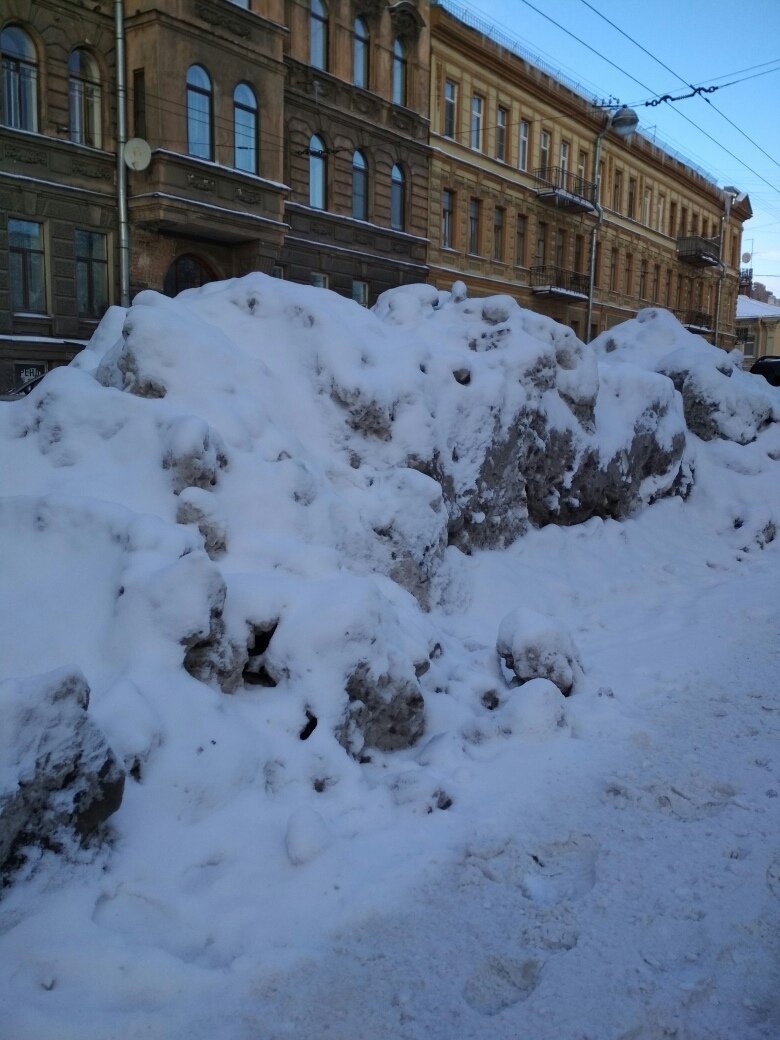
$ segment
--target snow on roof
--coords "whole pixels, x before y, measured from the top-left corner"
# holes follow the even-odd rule
[[[737,319],[774,318],[780,320],[780,306],[772,305],[755,300],[743,295],[739,295],[737,299],[737,311],[736,315]]]

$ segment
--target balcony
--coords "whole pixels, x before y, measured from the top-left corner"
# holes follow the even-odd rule
[[[680,261],[693,266],[703,267],[708,266],[720,266],[720,247],[717,239],[708,239],[698,236],[688,236],[677,238],[677,256]]]
[[[714,322],[713,315],[706,312],[691,310],[693,311],[676,312],[676,316],[688,331],[699,334],[711,332],[714,326]]]
[[[588,299],[589,279],[587,274],[564,269],[550,265],[539,265],[530,267],[530,277],[532,292],[541,295],[582,299]]]
[[[739,293],[742,295],[750,295],[752,290],[753,272],[753,268],[741,268],[739,276]]]
[[[533,171],[533,175],[540,185],[536,190],[537,198],[561,208],[576,212],[595,212],[596,185],[580,176],[560,167],[543,167]]]

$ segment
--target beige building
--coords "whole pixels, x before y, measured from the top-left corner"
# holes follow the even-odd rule
[[[768,356],[780,357],[780,306],[767,303],[741,295],[737,298],[736,322],[737,344],[743,352],[747,368],[758,358]]]
[[[734,344],[742,223],[751,215],[749,201],[734,190],[727,191],[637,133],[625,141],[606,129],[608,115],[555,77],[447,11],[445,2],[431,7],[431,135],[430,280],[443,288],[463,277],[475,294],[510,292],[521,304],[570,325],[582,339],[593,335],[653,304],[671,308],[688,327],[729,348]],[[591,244],[595,244],[592,287],[590,266]],[[591,329],[586,328],[592,288]]]

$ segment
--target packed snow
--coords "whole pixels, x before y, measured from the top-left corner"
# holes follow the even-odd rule
[[[503,297],[472,300],[460,282],[449,293],[420,285],[388,291],[370,312],[329,292],[253,275],[166,298],[142,292],[128,311],[114,307],[71,366],[51,372],[25,400],[0,406],[0,661],[0,868],[0,1036],[9,1040],[343,1040],[366,1037],[389,1040],[778,1040],[780,1025],[780,392],[654,308],[584,346],[570,330]],[[117,769],[126,774],[118,809]]]

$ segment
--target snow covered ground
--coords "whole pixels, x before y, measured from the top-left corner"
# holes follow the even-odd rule
[[[0,899],[0,1036],[5,1040],[321,1040],[478,1040],[777,1040],[780,1033],[780,537],[780,393],[737,371],[718,380],[705,350],[667,315],[628,324],[590,352],[554,323],[496,301],[475,315],[467,300],[420,287],[385,297],[373,315],[330,294],[252,277],[165,300],[147,293],[129,313],[113,311],[73,367],[52,373],[28,399],[0,410],[1,678],[31,677],[65,665],[82,670],[91,688],[90,714],[130,773],[107,845],[61,856],[34,850]],[[668,465],[637,483],[629,516],[529,529],[506,549],[447,546],[446,518],[465,503],[475,530],[491,521],[469,499],[483,450],[532,395],[511,373],[547,371],[537,407],[605,461],[627,453],[635,423],[652,424]],[[424,731],[407,747],[385,751],[363,742],[344,684],[359,664],[425,697]],[[531,618],[577,650],[569,698],[542,677],[518,687],[495,651],[499,632],[532,627]],[[672,452],[691,380],[711,394],[720,437],[686,436],[684,456]],[[214,605],[224,596],[224,635],[200,682],[181,665],[186,646],[215,636]],[[252,630],[270,633],[269,646],[235,678],[229,649]],[[406,463],[446,449],[453,460],[442,485]],[[583,415],[588,393],[597,405],[580,432],[561,411],[560,399]],[[15,752],[0,741],[0,779],[7,783]],[[681,398],[666,374],[689,371]],[[661,403],[648,420],[646,395]]]

